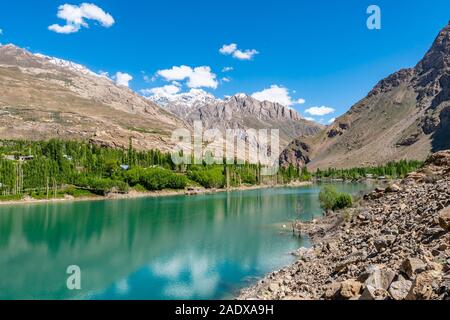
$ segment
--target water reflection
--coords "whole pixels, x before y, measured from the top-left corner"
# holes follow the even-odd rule
[[[282,233],[275,225],[285,223],[300,214],[302,219],[308,220],[321,213],[317,200],[318,187],[276,189],[226,193],[205,196],[156,198],[110,201],[103,201],[0,207],[0,299],[34,298],[45,299],[206,299],[227,297],[240,287],[246,284],[245,279],[260,276],[291,261],[290,252],[307,243],[305,239],[294,238],[288,233]],[[82,273],[82,290],[74,292],[66,289],[66,267],[74,264],[80,266]],[[356,191],[364,187],[360,185],[346,185],[341,187]]]

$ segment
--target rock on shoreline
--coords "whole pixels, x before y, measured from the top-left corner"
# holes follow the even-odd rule
[[[311,236],[313,247],[309,249],[300,249],[297,253],[299,258],[293,265],[269,275],[253,287],[243,290],[237,299],[257,299],[316,300],[320,299],[371,300],[382,300],[386,299],[401,300],[433,299],[450,300],[450,151],[444,151],[431,155],[422,169],[409,175],[406,179],[385,189],[378,189],[368,195],[354,208],[341,212],[333,213],[321,220],[299,225],[300,231]]]

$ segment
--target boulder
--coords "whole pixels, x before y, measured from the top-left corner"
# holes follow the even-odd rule
[[[428,300],[435,299],[436,295],[433,288],[437,286],[438,274],[434,271],[427,271],[419,274],[413,282],[409,292],[406,298],[408,300]]]
[[[440,227],[446,231],[449,231],[450,229],[450,207],[447,207],[440,212],[439,217],[439,223]]]
[[[417,274],[426,270],[426,265],[422,260],[415,258],[409,258],[405,260],[404,260],[400,268],[400,272],[401,271],[405,274],[411,279]]]
[[[382,289],[387,291],[395,277],[396,273],[392,269],[386,268],[383,266],[372,266],[369,270],[369,277],[365,280],[364,285],[366,288],[370,286],[375,289]]]
[[[391,284],[391,285],[388,292],[394,300],[405,300],[412,286],[412,281],[404,279],[399,279]]]
[[[352,279],[351,279],[343,282],[342,281],[340,292],[341,297],[345,299],[351,299],[359,296],[362,288],[362,284],[356,280]]]
[[[326,299],[332,299],[336,298],[341,288],[341,283],[337,282],[332,282],[331,284],[327,285],[325,292],[323,296]]]
[[[401,187],[396,184],[391,184],[393,185],[388,186],[385,191],[385,192],[390,193],[396,193],[401,191],[402,190]]]

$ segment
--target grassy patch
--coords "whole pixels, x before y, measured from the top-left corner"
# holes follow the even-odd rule
[[[23,195],[0,195],[0,201],[18,201],[23,199]]]

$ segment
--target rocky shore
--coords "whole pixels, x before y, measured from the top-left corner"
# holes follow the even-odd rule
[[[322,220],[298,224],[299,231],[310,236],[313,244],[312,248],[297,250],[298,259],[293,265],[269,275],[253,287],[243,290],[237,299],[280,299],[313,300],[326,299],[365,300],[420,300],[431,299],[450,300],[450,151],[443,151],[430,156],[424,167],[397,184],[393,184],[384,189],[378,189],[367,195],[353,208],[341,212],[331,213]]]

